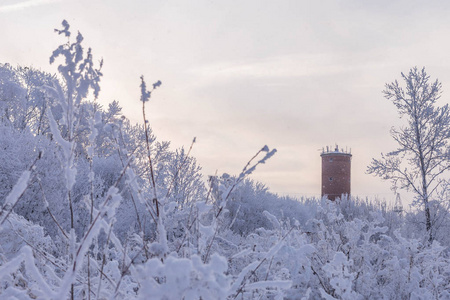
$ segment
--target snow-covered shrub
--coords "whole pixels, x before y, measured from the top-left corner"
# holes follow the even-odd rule
[[[225,258],[215,254],[211,256],[210,262],[204,264],[200,256],[194,255],[190,258],[179,258],[174,254],[168,256],[163,262],[157,258],[149,259],[143,266],[139,268],[139,277],[142,284],[139,294],[139,299],[227,299],[228,293],[230,286],[230,277],[225,275],[228,265]]]

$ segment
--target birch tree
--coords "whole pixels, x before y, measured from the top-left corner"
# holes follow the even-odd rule
[[[450,153],[449,149],[450,133],[450,114],[448,105],[438,106],[436,102],[441,97],[442,85],[438,80],[431,82],[430,77],[422,67],[421,71],[415,66],[407,74],[401,73],[402,78],[406,86],[402,87],[398,81],[386,84],[383,95],[397,107],[400,118],[406,118],[406,125],[399,128],[391,128],[391,135],[398,144],[397,149],[386,154],[382,154],[380,159],[373,159],[368,168],[368,173],[378,176],[385,180],[391,181],[394,189],[399,188],[414,192],[414,204],[423,209],[429,243],[433,241],[435,230],[429,203],[437,199],[437,192],[447,188],[448,178],[447,174],[450,167]]]

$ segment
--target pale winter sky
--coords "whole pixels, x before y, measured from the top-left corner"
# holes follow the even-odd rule
[[[140,74],[144,75],[149,84],[161,79],[163,86],[154,93],[147,112],[153,129],[159,140],[171,140],[173,149],[183,146],[188,147],[193,137],[198,138],[192,153],[202,166],[205,175],[224,172],[238,174],[249,158],[264,145],[278,149],[278,153],[254,174],[253,178],[265,183],[274,193],[311,196],[320,194],[320,149],[324,146],[338,144],[352,149],[352,193],[358,195],[391,199],[395,198],[388,184],[364,173],[371,158],[394,149],[395,144],[389,134],[391,126],[401,124],[394,106],[381,96],[384,84],[400,78],[400,72],[406,72],[413,66],[425,66],[432,79],[439,78],[445,88],[441,104],[447,103],[450,96],[450,55],[450,1],[395,1],[389,0],[367,1],[303,1],[229,0],[225,1],[77,0],[1,0],[0,5],[0,62],[32,66],[54,73],[57,67],[48,65],[49,54],[65,39],[52,31],[66,18],[73,32],[79,30],[85,37],[85,46],[93,48],[94,59],[104,58],[102,88],[100,102],[105,105],[113,100],[119,100],[127,117],[136,122],[142,122],[139,98]]]

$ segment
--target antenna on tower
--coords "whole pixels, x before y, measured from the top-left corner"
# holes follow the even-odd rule
[[[401,201],[400,195],[401,194],[397,193],[393,211],[399,214],[402,214],[403,210],[402,202]]]

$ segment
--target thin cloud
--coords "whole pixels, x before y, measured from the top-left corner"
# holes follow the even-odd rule
[[[356,60],[355,55],[338,55],[331,53],[322,53],[324,54],[300,55],[284,55],[242,63],[227,62],[217,63],[189,70],[190,72],[210,79],[219,77],[232,78],[242,77],[265,78],[282,78],[309,76],[330,75],[342,73],[360,69],[374,68],[378,64],[371,62],[361,62],[357,65],[348,63],[349,60]]]
[[[5,5],[0,5],[0,13],[10,12],[15,11],[17,11],[33,7],[50,4],[62,1],[60,0],[30,0],[26,1],[22,1],[18,3]]]

